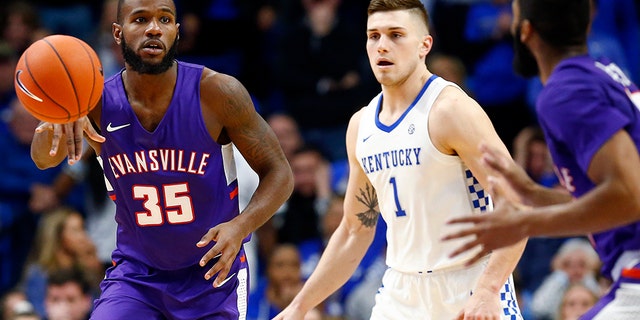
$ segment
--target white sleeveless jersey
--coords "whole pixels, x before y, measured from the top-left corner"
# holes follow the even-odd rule
[[[447,256],[462,244],[463,240],[441,241],[442,236],[458,228],[445,223],[450,219],[493,209],[489,197],[459,157],[443,154],[432,143],[428,130],[429,113],[434,102],[444,87],[457,85],[434,75],[427,82],[412,104],[394,124],[386,125],[380,122],[378,116],[383,97],[380,93],[363,110],[361,117],[356,145],[356,157],[376,191],[382,216],[387,224],[387,265],[401,272],[428,272],[461,265],[478,251],[474,251],[451,259]]]

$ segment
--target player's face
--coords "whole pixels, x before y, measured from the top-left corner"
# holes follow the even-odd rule
[[[123,25],[113,32],[121,46],[125,61],[135,72],[150,74],[158,74],[167,70],[173,65],[177,50],[177,44],[179,37],[178,29],[179,25],[176,21],[175,7],[172,1],[132,0],[124,4],[122,8]]]
[[[128,45],[123,36],[121,44],[123,57],[126,63],[130,66],[132,70],[142,74],[159,74],[165,72],[173,65],[177,51],[178,38],[176,38],[173,43],[160,62],[158,63],[149,62],[146,60],[132,48]]]
[[[522,21],[520,15],[519,1],[515,0],[512,4],[513,20],[511,30],[514,41],[514,56],[513,65],[516,72],[525,77],[532,77],[539,74],[539,69],[536,61],[530,49],[520,40],[521,34]]]
[[[377,12],[369,16],[367,26],[367,38],[366,47],[370,65],[378,81],[383,85],[388,86],[403,83],[411,74],[420,70],[420,65],[424,66],[424,59],[431,48],[432,38],[428,35],[428,31],[418,17],[408,11],[391,11],[387,12]]]

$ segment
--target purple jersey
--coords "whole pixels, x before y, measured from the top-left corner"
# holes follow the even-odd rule
[[[557,65],[537,99],[537,111],[541,125],[545,133],[558,175],[562,183],[575,197],[579,197],[593,189],[595,185],[588,177],[587,171],[593,157],[606,141],[620,130],[625,130],[636,144],[636,148],[640,148],[640,93],[637,88],[614,63],[603,60],[595,60],[586,55],[563,60]],[[603,263],[602,273],[613,278],[612,272],[621,255],[626,251],[636,251],[640,249],[640,223],[637,222],[629,225],[598,233],[593,235],[595,247]]]
[[[151,267],[163,270],[174,270],[196,265],[212,244],[205,248],[197,248],[196,244],[211,227],[230,220],[239,214],[235,165],[231,144],[221,146],[212,139],[204,124],[200,103],[200,80],[203,67],[186,63],[179,62],[173,98],[163,118],[156,129],[151,133],[142,127],[127,98],[120,72],[105,82],[101,120],[102,133],[106,139],[102,146],[100,157],[107,180],[108,193],[116,203],[117,239],[116,255],[139,261]]]

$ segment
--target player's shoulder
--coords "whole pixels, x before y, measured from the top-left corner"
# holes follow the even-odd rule
[[[223,97],[230,97],[249,94],[243,84],[234,76],[216,71],[205,67],[202,72],[201,81],[201,93],[204,97],[209,96],[220,98]]]
[[[367,110],[367,106],[363,106],[363,107],[353,113],[349,121],[348,125],[350,128],[352,127],[356,128],[359,127],[360,123],[361,120],[363,115],[366,111]]]
[[[560,62],[554,69],[547,82],[547,86],[553,88],[567,84],[571,84],[574,86],[588,86],[595,82],[601,81],[604,74],[602,69],[597,66],[603,63],[588,56],[579,56],[566,59]]]
[[[475,110],[480,111],[481,109],[480,105],[471,97],[459,87],[452,85],[448,85],[443,87],[438,96],[434,101],[430,116],[432,118],[449,118],[454,119],[468,115]]]

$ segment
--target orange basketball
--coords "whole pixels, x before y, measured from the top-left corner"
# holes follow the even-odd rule
[[[18,61],[14,77],[15,90],[20,101],[31,114],[40,120],[53,123],[65,123],[72,122],[88,114],[91,109],[95,107],[101,97],[104,85],[104,76],[100,61],[95,51],[85,42],[75,37],[64,35],[51,35],[35,42],[26,49]]]

